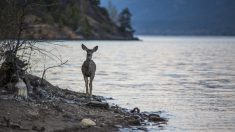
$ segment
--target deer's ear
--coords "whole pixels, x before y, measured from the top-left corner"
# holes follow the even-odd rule
[[[82,48],[83,50],[87,50],[88,48],[83,44],[82,43]]]
[[[93,48],[93,52],[96,52],[98,50],[98,46],[96,46]]]

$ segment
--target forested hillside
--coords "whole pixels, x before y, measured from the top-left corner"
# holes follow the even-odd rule
[[[22,32],[23,38],[34,39],[123,39],[125,40],[134,39],[133,32],[121,29],[118,25],[113,23],[110,19],[108,14],[105,8],[100,7],[100,0],[40,0],[36,1],[30,0],[21,0],[17,1],[16,5],[9,5],[8,0],[2,0],[0,3],[1,12],[0,10],[1,18],[0,17],[1,30],[1,38],[4,38],[4,30],[8,31],[12,27],[9,23],[9,21],[17,23],[18,18],[14,19],[14,10],[16,14],[21,12],[17,6],[23,7],[23,8],[27,8],[27,12],[25,14],[23,23],[25,28]],[[8,15],[12,13],[12,16]],[[9,37],[14,37],[13,35]]]

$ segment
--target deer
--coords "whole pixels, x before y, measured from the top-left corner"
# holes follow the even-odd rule
[[[92,98],[92,83],[94,79],[96,70],[96,65],[94,61],[92,59],[92,54],[98,50],[98,46],[96,46],[92,49],[88,49],[83,43],[82,45],[82,49],[86,51],[87,53],[86,59],[83,63],[82,68],[81,68],[85,83],[86,91],[86,95],[88,96],[90,95],[91,100]],[[89,92],[88,89],[88,80],[89,82]],[[87,79],[90,78],[90,80]]]

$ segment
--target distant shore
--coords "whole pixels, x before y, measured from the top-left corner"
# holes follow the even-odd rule
[[[117,39],[113,38],[101,39],[95,39],[97,38],[91,39],[78,39],[68,38],[56,39],[58,38],[52,39],[48,38],[44,39],[25,39],[23,38],[22,40],[37,41],[140,41],[142,40],[137,37],[133,37],[135,38],[123,38]],[[0,42],[2,40],[14,40],[14,38],[6,39],[4,39],[0,38]]]

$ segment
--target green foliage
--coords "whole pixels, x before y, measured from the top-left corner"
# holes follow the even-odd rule
[[[87,18],[83,18],[80,22],[79,26],[80,24],[80,31],[85,37],[89,37],[90,36],[92,32],[92,28],[90,24],[89,23],[88,19]]]
[[[52,6],[47,7],[43,14],[47,15],[46,17],[47,19],[44,19],[44,22],[51,23],[49,22],[53,19],[48,19],[49,18],[51,18],[47,16],[51,16],[53,18],[55,24],[56,23],[57,23],[62,26],[67,26],[74,30],[74,31],[78,32],[87,37],[91,35],[92,28],[88,20],[85,16],[85,14],[81,11],[80,10],[80,5],[79,1],[75,0],[70,0],[65,3],[61,4],[57,4],[53,5],[53,3],[48,3],[54,6]],[[92,3],[96,5],[99,4],[99,1],[93,0],[91,0]],[[49,4],[47,3],[46,3],[47,5]]]
[[[127,8],[123,9],[121,13],[119,15],[119,19],[120,29],[124,32],[125,31],[134,32],[131,25],[131,19],[132,15],[129,10],[130,9]]]
[[[101,25],[102,29],[104,29],[106,31],[110,33],[113,31],[111,26],[105,23],[102,23]]]
[[[27,3],[31,1],[31,5],[29,6],[30,10],[27,15],[35,17],[37,21],[32,21],[35,19],[30,19],[30,17],[28,17],[30,21],[31,22],[36,22],[37,24],[44,23],[52,25],[66,26],[70,28],[74,31],[78,32],[83,35],[87,37],[87,36],[91,36],[92,32],[92,26],[88,18],[91,17],[91,19],[93,14],[89,12],[90,8],[89,6],[93,6],[91,7],[94,8],[94,12],[99,10],[99,15],[102,16],[107,16],[108,14],[107,10],[104,8],[98,7],[100,8],[95,8],[95,7],[100,5],[100,0],[36,0],[38,1],[32,0],[27,0]],[[24,0],[17,1],[15,0],[1,0],[0,3],[0,38],[2,33],[7,32],[11,30],[15,31],[15,34],[12,36],[16,36],[17,32],[16,27],[12,26],[13,25],[17,25],[18,21],[17,22],[19,15],[20,17],[22,13],[20,9],[15,8],[7,6],[7,1],[11,1],[16,2],[16,4],[24,5]],[[113,7],[112,12],[113,20],[115,24],[118,20],[117,12],[115,7]],[[109,26],[103,23],[102,28],[103,28],[108,31],[110,30]],[[96,17],[101,21],[104,19]],[[28,23],[28,25],[33,24],[33,23]],[[83,5],[88,5],[86,6]],[[7,30],[5,31],[2,30]]]
[[[76,5],[71,5],[66,7],[65,6],[65,11],[59,13],[62,13],[60,14],[59,14],[59,18],[57,19],[59,19],[61,24],[64,25],[65,25],[72,28],[74,30],[76,30],[78,26],[80,18],[80,16],[79,7]]]
[[[53,16],[50,15],[50,14],[46,14],[42,17],[43,21],[45,21],[50,24],[54,24],[55,21],[54,20]]]
[[[106,8],[99,8],[100,12],[105,16],[109,16],[109,14]]]
[[[100,0],[91,0],[91,3],[96,6],[100,5]]]

